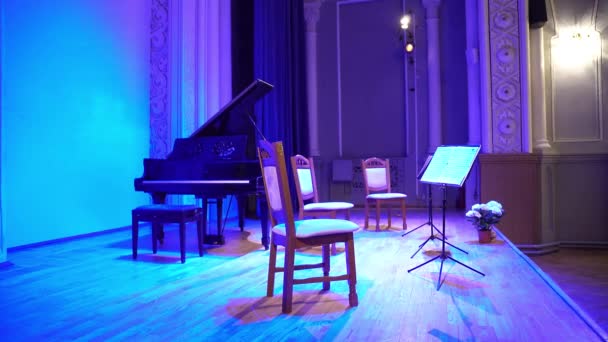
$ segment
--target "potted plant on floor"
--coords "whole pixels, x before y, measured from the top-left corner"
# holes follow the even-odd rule
[[[495,236],[492,230],[495,224],[499,223],[504,214],[504,210],[501,204],[496,201],[490,201],[484,204],[475,204],[466,214],[467,220],[471,221],[473,225],[477,228],[480,243],[490,243]]]

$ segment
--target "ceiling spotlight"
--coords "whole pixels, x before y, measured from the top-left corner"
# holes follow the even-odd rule
[[[407,42],[405,45],[405,51],[408,53],[410,53],[414,51],[414,44],[411,42]]]
[[[401,27],[404,30],[408,29],[411,21],[411,16],[408,14],[407,14],[403,16],[400,21]]]

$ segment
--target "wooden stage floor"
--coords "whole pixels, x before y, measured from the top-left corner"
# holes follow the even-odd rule
[[[438,240],[430,241],[413,259],[409,258],[431,233],[428,225],[402,238],[400,227],[381,230],[357,231],[355,244],[358,282],[359,307],[349,309],[347,282],[333,283],[330,292],[320,292],[320,284],[296,285],[294,311],[288,315],[281,314],[281,276],[277,278],[274,298],[265,297],[268,255],[261,245],[258,221],[248,219],[245,233],[229,226],[226,230],[227,245],[210,247],[202,259],[196,252],[194,225],[188,228],[188,251],[186,264],[180,264],[175,228],[167,228],[167,240],[157,255],[151,254],[149,230],[145,227],[140,237],[140,256],[136,262],[131,259],[130,229],[106,234],[9,252],[9,265],[0,267],[0,328],[3,341],[75,340],[184,341],[553,341],[600,341],[606,338],[605,333],[586,322],[550,284],[525,257],[499,236],[499,240],[487,245],[478,245],[475,231],[460,211],[449,211],[446,231],[449,242],[467,251],[468,255],[447,246],[452,257],[485,273],[485,277],[449,260],[444,263],[441,289],[436,290],[440,264],[437,260],[409,273],[406,271],[441,252],[441,244]],[[409,209],[408,224],[411,230],[426,221],[426,210]],[[332,258],[332,269],[341,272],[345,266],[342,246],[338,246],[338,254]],[[320,250],[309,249],[296,254],[296,263],[319,257]],[[362,224],[361,211],[352,214],[354,221]],[[441,229],[440,212],[436,210],[435,223]]]

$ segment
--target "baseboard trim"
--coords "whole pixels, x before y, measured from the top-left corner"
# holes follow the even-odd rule
[[[559,241],[561,242],[556,242],[540,244],[514,244],[517,248],[527,255],[541,255],[556,252],[561,248],[570,248],[593,249],[608,249],[608,242],[586,241]]]
[[[595,249],[608,249],[608,242],[585,241],[563,241],[561,242],[560,243],[560,247],[563,248],[574,248]]]
[[[0,269],[8,268],[9,267],[13,265],[14,264],[9,261],[3,261],[5,262],[0,262]]]
[[[34,243],[11,247],[7,248],[7,253],[23,250],[31,248],[43,246],[65,242],[87,238],[97,236],[108,234],[125,230],[131,230],[131,225],[111,229],[94,232],[77,235],[71,236],[55,239],[38,242]]]
[[[560,247],[560,242],[555,242],[554,243],[536,244],[514,244],[518,249],[527,255],[540,255],[552,253],[558,251]]]

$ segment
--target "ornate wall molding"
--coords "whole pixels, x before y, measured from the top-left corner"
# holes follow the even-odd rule
[[[490,79],[491,99],[492,135],[493,153],[519,152],[523,151],[522,131],[525,130],[522,111],[522,91],[520,65],[520,45],[521,33],[519,29],[519,11],[518,0],[489,0],[488,14],[490,61],[491,81]]]
[[[151,7],[151,15],[150,62],[150,156],[154,158],[164,158],[170,150],[171,144],[171,124],[169,80],[169,12],[169,0],[152,0]]]

